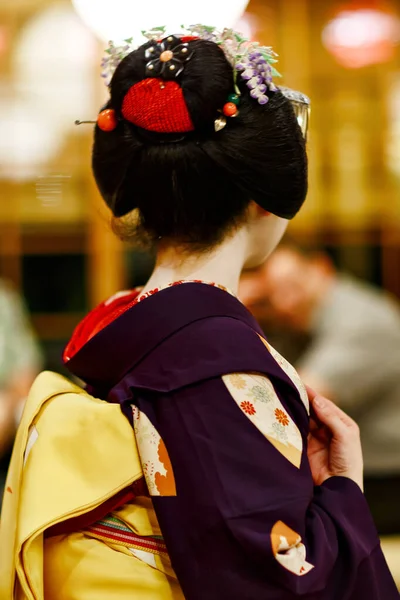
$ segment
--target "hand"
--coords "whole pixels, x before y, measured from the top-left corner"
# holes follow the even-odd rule
[[[315,393],[311,388],[307,387],[308,396],[312,407],[308,445],[308,457],[315,485],[320,485],[332,476],[344,476],[353,480],[363,491],[363,459],[358,425],[345,413],[331,401]]]

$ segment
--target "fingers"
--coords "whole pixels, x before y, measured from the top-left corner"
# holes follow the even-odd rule
[[[348,435],[349,431],[358,432],[358,427],[356,423],[334,403],[323,397],[316,395],[312,401],[312,405],[319,421],[324,425],[329,428],[333,435],[338,438]]]
[[[316,395],[312,401],[312,404],[314,409],[320,417],[324,414],[326,418],[337,418],[341,420],[344,424],[350,427],[356,424],[348,415],[333,402],[325,397]]]
[[[306,388],[310,404],[310,415],[311,419],[315,422],[318,427],[319,428],[320,428],[324,427],[323,423],[320,421],[314,409],[313,401],[317,396],[318,395],[316,391],[312,388],[311,387],[306,385]]]
[[[308,395],[309,401],[312,402],[317,395],[317,393],[314,389],[307,385],[305,385],[306,390]]]

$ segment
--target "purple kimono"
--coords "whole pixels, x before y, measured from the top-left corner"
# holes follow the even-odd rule
[[[86,381],[94,395],[121,405],[121,409],[135,428],[140,449],[144,430],[158,442],[142,462],[155,510],[174,568],[187,600],[290,600],[296,598],[307,600],[394,600],[400,597],[386,564],[367,504],[359,487],[350,479],[334,476],[319,487],[314,487],[307,457],[308,416],[306,398],[289,366],[269,347],[253,317],[236,298],[216,287],[199,283],[186,283],[161,291],[123,312],[89,339],[67,363],[71,372]]]

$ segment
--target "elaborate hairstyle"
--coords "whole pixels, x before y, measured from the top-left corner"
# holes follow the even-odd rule
[[[268,101],[261,104],[243,78],[235,80],[233,67],[217,43],[201,39],[177,40],[175,36],[169,37],[175,41],[173,49],[166,45],[158,47],[151,41],[128,54],[117,67],[110,83],[110,100],[104,108],[114,110],[115,124],[107,132],[96,125],[93,152],[93,171],[100,192],[116,218],[125,215],[134,209],[139,209],[139,230],[151,240],[166,238],[176,242],[206,248],[218,244],[230,228],[241,222],[252,199],[270,213],[291,219],[301,207],[307,193],[307,161],[304,138],[290,100],[274,87],[259,86]],[[240,100],[236,117],[227,119],[226,125],[216,132],[216,120],[225,110],[226,102],[239,94]],[[174,69],[180,71],[177,77],[163,73],[165,61],[171,66],[177,58]],[[186,50],[180,55],[183,43]],[[155,69],[154,77],[149,75]]]

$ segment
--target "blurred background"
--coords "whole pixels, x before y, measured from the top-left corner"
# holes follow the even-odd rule
[[[144,282],[153,259],[123,246],[110,233],[109,220],[93,184],[90,169],[91,125],[74,127],[74,119],[94,119],[107,96],[99,65],[106,41],[130,35],[130,23],[152,25],[151,20],[163,21],[153,1],[150,18],[133,0],[113,2],[86,0],[0,0],[0,277],[10,281],[24,296],[44,353],[46,366],[60,370],[60,351],[75,325],[88,309],[117,290]],[[233,0],[196,9],[197,20],[190,13],[188,19],[221,23],[234,18],[236,27],[264,44],[273,46],[280,55],[279,69],[284,75],[282,83],[307,93],[312,99],[312,115],[309,142],[310,166],[310,193],[304,209],[289,227],[293,240],[327,249],[337,265],[400,296],[400,48],[400,3],[375,0],[340,2],[333,0],[249,0]],[[176,23],[184,21],[184,2],[176,2]]]
[[[124,246],[111,232],[109,216],[94,185],[90,167],[92,125],[73,126],[76,119],[93,121],[107,98],[107,90],[100,76],[100,62],[109,38],[117,42],[133,35],[140,44],[140,29],[166,23],[172,33],[182,23],[200,22],[220,26],[233,26],[248,37],[272,46],[280,56],[278,68],[284,75],[281,83],[308,94],[313,102],[308,144],[310,161],[310,188],[307,203],[289,228],[290,240],[304,248],[323,250],[338,268],[385,291],[397,303],[400,297],[400,9],[399,0],[249,0],[204,0],[200,3],[180,0],[143,2],[129,0],[0,0],[0,401],[0,438],[0,487],[6,468],[20,403],[37,371],[44,367],[63,372],[60,354],[74,327],[89,309],[119,290],[143,284],[152,268],[153,256]],[[397,513],[400,476],[396,470],[395,481],[397,491],[393,513]],[[397,383],[396,410],[399,418],[400,387]],[[4,405],[16,407],[2,413]],[[400,336],[400,318],[396,326]]]

